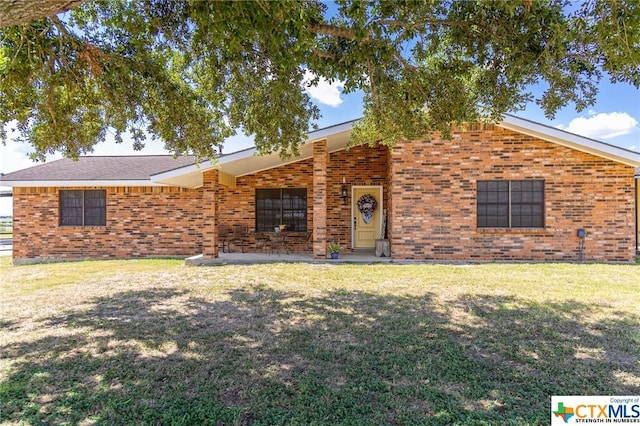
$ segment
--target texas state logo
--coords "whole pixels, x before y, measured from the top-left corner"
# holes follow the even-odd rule
[[[551,401],[551,425],[582,424],[592,424],[596,423],[615,424],[636,424],[640,425],[640,396],[552,396]]]
[[[571,407],[565,407],[563,402],[558,402],[557,405],[557,410],[552,412],[554,416],[559,417],[565,422],[563,423],[568,423],[570,419],[574,416],[574,409]]]

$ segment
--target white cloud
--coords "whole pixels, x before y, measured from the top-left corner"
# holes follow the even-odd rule
[[[28,144],[15,141],[17,133],[11,131],[11,127],[7,125],[7,129],[9,136],[5,146],[0,143],[0,173],[7,173],[31,167],[40,164],[32,161],[29,157],[29,153],[34,149]],[[3,196],[0,200],[0,216],[12,215],[12,198]],[[11,188],[1,186],[1,177],[0,179],[0,190],[10,190]],[[55,157],[49,156],[46,158],[50,161]]]
[[[636,132],[640,129],[638,120],[624,112],[598,113],[594,111],[590,110],[587,117],[579,117],[572,120],[567,127],[562,125],[557,127],[572,133],[596,139],[610,139],[630,134]]]
[[[18,135],[17,132],[12,132],[10,128],[7,128],[8,134],[6,145],[0,145],[0,173],[7,173],[35,166],[42,163],[35,162],[29,158],[29,154],[34,151],[33,147],[26,143],[16,141]],[[60,154],[46,156],[48,162],[58,158],[62,158]]]
[[[304,87],[311,97],[321,103],[333,107],[338,107],[343,101],[341,97],[341,90],[338,89],[344,88],[344,82],[339,80],[331,83],[321,76],[316,86],[307,87],[309,83],[316,75],[307,69],[303,81]]]

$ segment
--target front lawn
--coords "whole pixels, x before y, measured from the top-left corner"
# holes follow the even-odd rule
[[[639,395],[640,387],[640,265],[494,264],[466,266],[438,265],[335,265],[287,264],[190,268],[174,260],[106,261],[10,267],[8,258],[0,258],[0,423],[14,424],[345,424],[540,425],[550,423],[550,395]]]

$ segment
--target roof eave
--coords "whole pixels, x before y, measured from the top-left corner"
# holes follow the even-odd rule
[[[150,178],[151,181],[159,185],[167,185],[176,186],[193,189],[202,186],[202,172],[212,169],[216,166],[212,161],[207,160],[202,162],[153,175]]]
[[[322,140],[335,140],[334,145],[330,147],[330,151],[344,149],[349,138],[344,136],[345,133],[350,133],[358,119],[310,132],[306,141],[302,143],[300,156],[286,160],[279,159],[277,154],[264,155],[261,160],[256,160],[257,149],[253,148],[222,156],[216,162],[208,161],[179,168],[151,176],[151,182],[160,185],[172,185],[190,188],[196,188],[202,186],[202,172],[214,168],[218,168],[223,172],[227,172],[234,176],[241,176],[310,158],[311,154],[308,147],[314,142]],[[567,132],[563,130],[507,114],[498,126],[546,141],[594,155],[627,165],[640,168],[640,153],[632,151]],[[251,158],[255,159],[247,170],[238,170],[236,165],[240,162]]]
[[[0,186],[13,187],[120,187],[127,186],[134,187],[157,186],[168,186],[163,184],[158,183],[147,180],[68,180],[26,181],[5,181],[0,181]]]
[[[360,119],[355,119],[357,120],[353,120],[339,124],[310,132],[307,139],[303,144],[311,143],[325,139],[330,136],[340,133],[353,130],[354,124]]]

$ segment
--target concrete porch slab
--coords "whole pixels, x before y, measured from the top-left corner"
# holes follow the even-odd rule
[[[359,251],[348,253],[341,253],[339,259],[314,259],[312,253],[276,253],[272,254],[260,253],[219,253],[218,259],[204,259],[202,255],[193,256],[185,260],[185,265],[190,266],[218,265],[237,264],[247,264],[292,263],[317,263],[338,264],[359,263],[357,264],[390,263],[393,261],[391,257],[376,257],[374,251]]]

